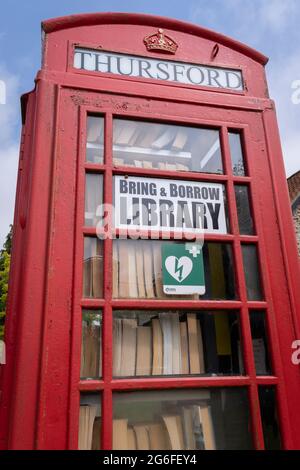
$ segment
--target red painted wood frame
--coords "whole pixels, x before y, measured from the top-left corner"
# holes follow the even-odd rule
[[[259,385],[276,387],[276,392],[283,444],[287,448],[292,447],[293,434],[286,402],[288,396],[282,363],[290,358],[283,358],[279,344],[280,319],[276,317],[269,272],[269,263],[266,259],[271,238],[265,243],[264,228],[268,224],[272,225],[273,211],[259,207],[260,192],[266,193],[268,188],[259,184],[260,174],[268,172],[266,159],[257,158],[253,134],[260,135],[263,143],[264,128],[261,114],[246,113],[234,115],[225,110],[209,111],[209,115],[213,114],[219,118],[207,119],[207,110],[197,107],[196,113],[192,105],[168,104],[168,109],[175,112],[168,115],[162,112],[163,103],[152,101],[149,113],[122,111],[122,104],[124,99],[131,103],[130,97],[120,98],[117,112],[114,106],[102,109],[100,113],[97,107],[84,105],[80,107],[79,131],[80,139],[77,190],[77,238],[75,255],[74,310],[72,329],[73,333],[69,441],[69,448],[77,448],[77,436],[79,401],[79,392],[99,391],[102,395],[102,449],[112,449],[112,395],[114,391],[168,389],[214,387],[247,387],[252,420],[253,446],[257,449],[264,449],[264,441],[259,408],[258,389]],[[112,298],[112,240],[108,237],[104,242],[104,300],[81,299],[83,247],[83,235],[96,236],[96,229],[83,227],[84,201],[84,180],[86,172],[104,174],[104,202],[111,204],[113,196],[113,178],[114,174],[138,175],[177,179],[222,182],[226,187],[231,230],[228,235],[205,235],[205,241],[221,241],[231,243],[233,248],[239,301],[184,301],[133,299],[128,300]],[[234,377],[191,377],[114,379],[112,375],[112,332],[113,310],[132,309],[176,309],[195,310],[208,309],[235,310],[239,312],[240,317],[246,375]],[[113,118],[126,117],[150,121],[207,126],[220,129],[224,171],[224,175],[203,174],[188,172],[176,172],[114,167],[112,159],[112,128]],[[79,381],[81,340],[81,308],[98,309],[103,311],[103,378],[99,380]],[[265,310],[274,376],[256,376],[252,345],[249,316],[249,310]],[[259,255],[264,301],[247,301],[241,246],[246,243],[257,246]],[[88,114],[103,116],[105,121],[104,165],[96,165],[85,161],[86,122]],[[256,235],[249,236],[240,235],[236,207],[234,188],[235,183],[248,185],[250,191]],[[233,176],[228,136],[228,130],[239,130],[242,134],[247,176]],[[134,98],[134,106],[142,108],[143,99]],[[89,103],[94,101],[88,97]],[[272,191],[268,199],[272,199]],[[278,250],[272,247],[274,253]],[[272,213],[268,218],[268,212]]]
[[[223,63],[232,63],[231,51],[238,52],[247,85],[246,93],[229,93],[137,79],[127,79],[75,71],[68,67],[61,40],[57,41],[36,81],[36,91],[28,96],[26,124],[24,128],[19,171],[22,176],[19,180],[14,225],[15,229],[6,336],[8,363],[3,373],[4,383],[1,415],[3,419],[2,446],[8,448],[77,449],[80,392],[96,391],[102,394],[102,449],[110,449],[112,444],[112,395],[113,391],[221,387],[247,387],[252,423],[253,446],[257,449],[264,449],[262,425],[259,408],[258,386],[275,385],[283,448],[300,449],[300,406],[299,402],[300,370],[291,362],[292,342],[300,337],[299,318],[299,268],[277,126],[273,102],[265,98],[263,73],[258,76],[258,64],[265,64],[265,58],[246,47],[216,34],[172,20],[159,19],[163,26],[180,32],[182,40],[186,33],[224,44]],[[231,231],[223,236],[207,235],[205,240],[229,242],[233,247],[238,301],[196,301],[124,300],[112,298],[112,239],[104,240],[104,296],[102,300],[82,299],[83,235],[96,236],[93,229],[84,227],[84,183],[86,171],[104,174],[104,202],[112,202],[113,174],[144,175],[175,179],[222,182],[226,187]],[[235,310],[240,315],[246,375],[233,377],[192,377],[113,379],[112,374],[112,309],[166,309],[206,310]],[[112,123],[114,117],[126,117],[143,120],[220,128],[224,175],[214,175],[133,168],[114,168],[112,161]],[[80,382],[81,312],[84,307],[103,311],[103,379]],[[273,376],[256,376],[251,340],[249,310],[264,310],[266,314]],[[248,301],[244,276],[241,245],[245,243],[255,244],[258,250],[264,297],[262,302]],[[85,163],[86,119],[89,112],[105,118],[105,157],[103,166]],[[243,236],[239,234],[234,188],[236,183],[249,186],[255,229],[255,236]],[[109,22],[144,25],[146,33],[158,20],[151,17],[128,15],[87,15],[90,19],[72,17],[67,21],[83,25]],[[238,177],[232,174],[227,130],[241,130],[248,176]],[[63,27],[64,23],[60,21],[45,26],[48,34]],[[184,59],[193,60],[187,40]],[[145,49],[135,44],[133,52],[145,55]],[[131,31],[121,39],[130,44]],[[96,44],[96,32],[89,42]]]

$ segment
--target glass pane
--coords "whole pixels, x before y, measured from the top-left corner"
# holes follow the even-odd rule
[[[239,230],[241,235],[254,235],[253,222],[250,206],[248,186],[235,185],[235,191],[237,210],[239,225]]]
[[[265,312],[261,311],[250,311],[250,318],[252,341],[253,348],[256,370],[256,375],[271,375],[271,370],[268,351],[268,345],[266,328],[265,319]]]
[[[219,131],[210,129],[189,127],[173,125],[115,119],[113,125],[113,151],[114,165],[119,166],[125,165],[139,167],[148,169],[151,168],[174,171],[190,171],[208,173],[223,173],[222,161],[219,136]]]
[[[78,450],[100,450],[101,448],[100,441],[101,443],[101,395],[97,393],[82,393],[80,397],[79,425],[78,444]]]
[[[242,388],[178,390],[119,393],[114,393],[113,400],[113,450],[119,450],[235,450],[252,448],[247,390]]]
[[[257,249],[255,245],[246,245],[242,245],[242,250],[245,276],[247,291],[248,300],[263,300],[261,285],[260,274],[258,262]]]
[[[118,298],[160,298],[173,300],[176,299],[198,299],[199,295],[168,295],[163,292],[162,269],[162,244],[171,242],[148,240],[116,240],[113,244],[113,297]],[[230,244],[224,243],[209,243],[204,243],[203,250],[205,284],[206,294],[201,298],[208,299],[236,299],[234,267],[232,249]]]
[[[259,392],[260,408],[263,428],[265,448],[267,450],[281,450],[281,439],[279,426],[278,421],[276,405],[276,392],[275,388],[270,386],[266,387],[260,386],[258,390]]]
[[[96,238],[92,237],[84,237],[84,252],[83,275],[83,296],[87,298],[101,298],[103,295],[103,242]]]
[[[240,351],[240,336],[238,315],[234,312],[217,311],[213,312],[195,312],[171,311],[167,312],[149,311],[115,311],[114,315],[113,328],[113,375],[117,377],[142,376],[206,374],[211,375],[238,375],[243,373],[243,363]]]
[[[80,376],[85,379],[98,378],[102,375],[102,313],[91,310],[84,309],[82,315],[82,335],[81,358],[81,369]]]
[[[92,163],[99,164],[103,164],[104,144],[104,121],[103,117],[88,116],[87,121],[87,132],[86,155],[86,161]]]
[[[229,140],[231,155],[232,166],[233,174],[236,176],[245,176],[246,172],[245,171],[245,167],[242,146],[241,137],[240,133],[234,132],[229,132]]]
[[[98,213],[97,210],[98,206],[101,206],[103,202],[103,176],[99,174],[86,173],[85,190],[85,226],[96,226],[101,219],[101,214],[98,208]]]

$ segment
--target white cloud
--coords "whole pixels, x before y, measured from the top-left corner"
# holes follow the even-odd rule
[[[194,3],[190,11],[190,20],[224,33],[256,48],[270,55],[270,61],[266,68],[267,72],[270,94],[275,101],[282,143],[284,159],[287,176],[289,176],[300,168],[300,105],[292,104],[292,82],[300,79],[300,32],[299,28],[300,16],[299,0],[254,0],[250,1],[240,0],[203,0]]]
[[[263,0],[260,7],[259,12],[261,22],[265,24],[267,28],[277,32],[282,31],[289,23],[291,19],[296,11],[297,7],[297,2],[300,0]]]
[[[296,80],[300,80],[300,53],[296,52],[285,60],[281,59],[271,64],[267,72],[269,83],[270,95],[275,101],[281,138],[282,143],[284,160],[287,177],[300,169],[300,104],[293,103],[292,96],[294,92],[292,88],[292,83]]]

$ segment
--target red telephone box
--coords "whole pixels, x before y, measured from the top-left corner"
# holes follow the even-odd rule
[[[10,449],[300,449],[300,407],[299,403],[300,375],[292,342],[300,338],[299,317],[299,267],[274,106],[268,95],[264,67],[267,61],[263,55],[236,41],[200,27],[175,20],[145,15],[100,13],[59,18],[43,22],[43,59],[34,90],[21,98],[23,123],[14,229],[13,251],[6,331],[7,363],[3,368],[1,411],[1,446]],[[203,263],[201,292],[184,284],[198,255]],[[100,204],[111,205],[114,201],[118,217],[110,228]],[[200,214],[204,238],[200,251],[188,235],[197,232]],[[157,224],[156,239],[147,236],[150,219]],[[164,254],[167,247],[174,250],[168,264]],[[140,237],[131,237],[130,228],[140,228]],[[174,284],[167,288],[164,270]],[[185,256],[175,254],[192,246]]]

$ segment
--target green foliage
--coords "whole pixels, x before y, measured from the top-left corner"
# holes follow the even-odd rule
[[[0,253],[0,339],[3,339],[4,333],[4,326],[6,305],[8,289],[8,284],[10,264],[11,253],[12,233],[12,226],[10,226],[10,231],[7,236],[3,248]]]

